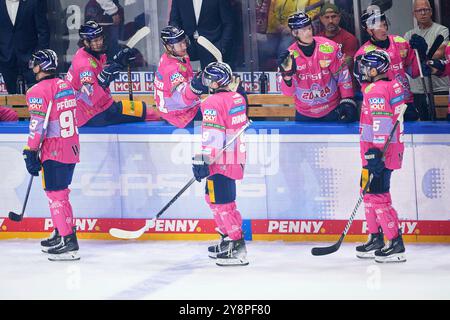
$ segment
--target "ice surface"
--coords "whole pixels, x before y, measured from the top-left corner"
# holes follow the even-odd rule
[[[338,252],[328,256],[315,257],[309,252],[313,246],[330,244],[321,243],[261,242],[247,242],[249,267],[218,267],[207,255],[207,247],[211,242],[177,241],[116,241],[80,240],[81,261],[71,262],[50,262],[40,250],[39,240],[1,240],[0,245],[0,273],[2,277],[0,285],[0,299],[189,299],[200,300],[255,299],[259,300],[324,299],[450,299],[450,244],[406,244],[408,262],[399,264],[379,264],[371,260],[358,260],[354,254],[355,243],[344,243]]]

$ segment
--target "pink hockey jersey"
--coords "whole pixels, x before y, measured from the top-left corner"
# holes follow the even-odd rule
[[[408,74],[414,78],[418,77],[420,73],[415,52],[410,46],[407,40],[399,36],[393,35],[389,35],[390,45],[388,49],[383,49],[375,45],[369,41],[364,44],[357,52],[355,55],[355,61],[357,57],[369,52],[376,50],[383,50],[389,54],[391,61],[390,68],[386,75],[392,80],[397,80],[402,86],[404,90],[406,103],[413,103],[413,95],[411,92],[409,82],[406,74]]]
[[[26,92],[26,99],[30,115],[30,132],[27,145],[31,149],[36,151],[39,147],[40,140],[43,130],[43,126],[50,101],[52,101],[52,106],[50,112],[47,129],[41,148],[41,162],[48,160],[52,160],[64,163],[75,163],[79,162],[79,154],[80,150],[78,130],[76,116],[76,109],[77,105],[75,93],[70,83],[64,80],[56,78],[44,79],[33,86]]]
[[[105,54],[101,55],[99,60],[84,50],[84,48],[79,48],[73,58],[72,63],[67,73],[66,78],[72,85],[76,91],[78,108],[77,109],[77,115],[78,125],[81,127],[93,117],[98,114],[109,108],[114,101],[112,98],[109,88],[104,89],[99,85],[97,77],[99,73],[103,70],[107,58]]]
[[[200,98],[192,92],[189,84],[193,77],[193,71],[191,66],[189,57],[185,57],[185,62],[182,62],[176,58],[170,56],[165,52],[160,59],[158,68],[155,74],[154,87],[155,102],[160,112],[161,117],[176,127],[183,128],[192,121],[199,109],[200,105]]]
[[[371,148],[376,148],[382,150],[399,115],[401,108],[400,106],[406,103],[404,99],[404,90],[402,85],[397,80],[385,81],[381,80],[374,83],[368,84],[363,91],[363,103],[361,108],[360,129],[360,148],[363,167],[368,164],[363,155]],[[385,154],[385,164],[387,169],[397,169],[401,168],[403,159],[404,145],[401,139],[403,132],[403,119],[397,128]]]
[[[243,96],[236,92],[223,91],[213,94],[200,104],[203,116],[202,125],[202,153],[212,159],[216,156],[217,152],[225,146],[248,121],[246,114],[246,102]],[[241,135],[219,158],[215,163],[210,165],[210,175],[221,174],[235,180],[239,180],[243,178],[244,168],[246,157],[245,145],[243,141],[243,135]]]
[[[314,118],[320,118],[327,115],[339,105],[341,99],[349,98],[353,98],[354,94],[353,90],[352,79],[342,53],[338,44],[331,40],[321,37],[314,37],[316,43],[316,47],[312,56],[308,58],[299,48],[297,42],[291,45],[288,49],[294,57],[297,65],[297,71],[293,76],[293,83],[291,87],[287,86],[281,76],[278,77],[282,94],[289,96],[294,96],[297,111],[302,115]]]

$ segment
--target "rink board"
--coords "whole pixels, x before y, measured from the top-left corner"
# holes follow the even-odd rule
[[[287,122],[257,122],[246,134],[248,156],[244,180],[237,184],[237,205],[246,222],[246,238],[258,240],[275,240],[279,239],[297,241],[332,240],[342,232],[358,198],[360,167],[358,125],[300,125]],[[87,225],[95,219],[95,227],[79,227],[82,236],[97,238],[108,238],[107,232],[111,226],[136,230],[144,225],[144,219],[151,219],[191,178],[191,156],[198,151],[200,143],[199,129],[178,129],[159,123],[113,126],[102,128],[81,128],[81,161],[76,168],[70,195],[75,217]],[[447,224],[450,220],[450,124],[445,122],[438,124],[407,124],[404,137],[406,150],[402,169],[393,173],[391,187],[393,203],[402,221],[412,221],[418,224],[412,233],[407,233],[411,241],[450,241],[450,232]],[[35,177],[25,215],[33,222],[14,224],[6,218],[8,211],[20,212],[29,178],[23,164],[22,150],[27,138],[27,124],[0,124],[0,165],[2,172],[0,185],[0,238],[27,237],[48,232],[48,204],[39,179]],[[146,233],[143,239],[202,239],[216,238],[210,211],[204,200],[204,183],[196,183],[162,215],[164,226]],[[358,240],[368,231],[363,227],[364,213],[361,205],[348,238]],[[194,229],[180,229],[191,220],[199,222]],[[277,230],[275,221],[281,221]]]
[[[266,240],[271,241],[275,240],[294,241],[337,241],[337,236],[344,230],[347,220],[244,220],[243,229],[247,240]],[[139,240],[210,240],[217,239],[214,220],[208,219],[161,219],[149,227]],[[82,239],[94,239],[115,240],[108,232],[110,228],[119,228],[127,230],[137,230],[145,225],[146,219],[109,219],[105,218],[93,219],[76,218],[73,223],[77,226],[78,235]],[[450,242],[450,221],[401,221],[401,228],[406,242]],[[0,218],[0,239],[29,238],[45,238],[53,229],[52,219],[47,218],[25,218],[19,224],[8,219]],[[365,239],[368,230],[366,222],[361,220],[355,220],[349,230],[346,241],[361,241]]]

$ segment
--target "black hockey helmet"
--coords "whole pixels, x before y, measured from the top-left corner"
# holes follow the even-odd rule
[[[291,30],[300,29],[308,26],[313,24],[312,23],[311,19],[305,12],[301,11],[293,14],[288,17],[288,25]]]
[[[372,82],[373,78],[378,75],[386,73],[389,70],[391,61],[389,56],[387,52],[383,50],[373,50],[362,55],[356,62],[359,65],[355,65],[354,72],[355,77],[361,82]],[[372,74],[372,69],[376,70],[377,74]]]
[[[79,35],[81,39],[90,41],[99,37],[103,35],[103,28],[97,22],[93,21],[87,21],[85,24],[80,27],[79,31]]]
[[[205,67],[202,76],[202,84],[208,87],[212,84],[211,83],[215,82],[221,87],[226,86],[231,83],[232,79],[232,70],[230,66],[226,63],[222,62],[212,62]]]
[[[184,40],[188,41],[188,38],[185,33],[184,30],[177,27],[172,26],[168,26],[164,27],[161,31],[160,37],[164,45],[172,45],[180,42]]]
[[[384,12],[383,12],[378,9],[374,9],[369,7],[367,11],[366,9],[362,14],[360,19],[361,21],[361,25],[365,30],[370,29],[375,29],[379,26],[382,21],[385,21],[388,25],[388,21],[386,16]]]
[[[49,49],[43,49],[33,53],[29,61],[29,68],[31,69],[35,67],[37,65],[39,65],[42,71],[48,72],[52,72],[56,71],[58,64],[58,59],[56,54],[53,50]]]

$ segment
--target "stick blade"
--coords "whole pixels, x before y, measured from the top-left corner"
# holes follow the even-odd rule
[[[109,230],[109,234],[114,237],[119,239],[130,240],[139,238],[145,232],[145,228],[140,229],[136,231],[132,231],[124,230],[116,228],[112,228]]]
[[[19,222],[22,221],[23,217],[23,215],[17,214],[11,211],[12,212],[9,212],[8,216],[11,221]]]
[[[218,62],[223,62],[223,59],[222,54],[218,48],[211,43],[208,39],[203,36],[199,36],[197,40],[198,44],[199,44],[207,50],[215,57]]]
[[[334,244],[334,245],[327,247],[316,247],[312,248],[311,253],[314,256],[321,256],[330,254],[335,252],[339,249],[340,245],[338,244]]]
[[[120,239],[128,240],[137,239],[143,235],[147,229],[155,225],[156,218],[154,218],[150,220],[146,220],[145,226],[140,229],[135,231],[132,231],[124,230],[116,228],[112,228],[109,230],[109,234],[114,237]]]
[[[131,37],[127,43],[127,47],[132,48],[142,39],[147,36],[150,32],[150,28],[146,26],[144,26],[144,27],[140,29]]]

